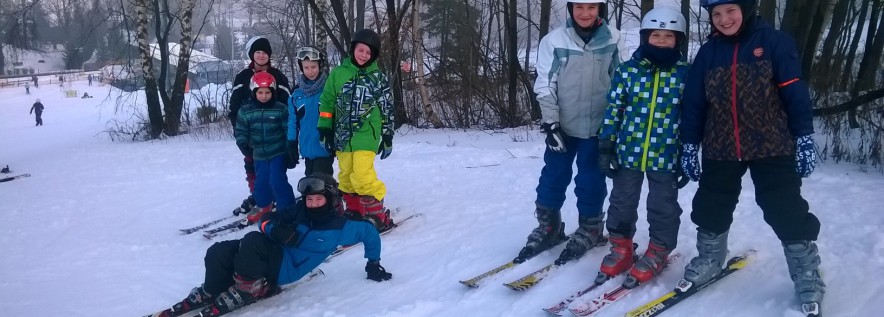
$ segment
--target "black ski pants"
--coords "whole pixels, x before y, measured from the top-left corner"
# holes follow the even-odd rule
[[[729,161],[703,160],[699,187],[693,199],[692,221],[702,229],[718,234],[728,231],[733,221],[733,216],[741,189],[742,177],[748,169],[755,188],[755,201],[763,211],[764,219],[771,227],[781,241],[796,240],[816,240],[820,230],[820,223],[817,217],[808,211],[808,203],[802,197],[800,192],[802,181],[796,170],[796,161],[794,156],[781,156],[748,161]]]
[[[305,158],[305,176],[309,176],[315,173],[319,172],[324,173],[330,175],[334,175],[334,171],[333,167],[334,163],[334,157],[318,157],[316,158]]]
[[[233,277],[235,273],[250,280],[255,280],[263,277],[273,286],[277,281],[281,265],[283,253],[280,245],[260,232],[254,231],[245,235],[242,239],[217,242],[208,248],[205,258],[205,280],[203,286],[205,291],[211,295],[216,296],[234,284]]]

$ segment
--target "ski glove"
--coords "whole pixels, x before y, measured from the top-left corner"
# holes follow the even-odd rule
[[[291,224],[284,223],[279,221],[277,213],[268,213],[261,218],[259,230],[262,232],[273,240],[281,244],[286,247],[296,247],[299,241],[299,236],[296,230],[297,223]]]
[[[382,140],[379,146],[377,153],[381,156],[380,159],[382,160],[388,158],[392,152],[392,144],[393,134],[382,134]]]
[[[814,171],[816,162],[816,156],[814,144],[814,141],[811,135],[804,135],[796,138],[795,143],[795,152],[797,164],[796,169],[799,175],[803,178],[809,177],[812,172]]]
[[[700,147],[698,144],[684,143],[682,145],[682,151],[680,159],[680,163],[682,171],[691,181],[698,182],[700,178],[701,168],[699,160],[699,151]]]
[[[334,134],[331,128],[317,128],[320,136],[320,142],[328,153],[332,155],[335,153]]]
[[[298,165],[299,161],[299,155],[298,140],[288,140],[286,149],[287,151],[286,156],[286,160],[285,164],[287,169],[294,169]]]
[[[380,265],[379,260],[369,260],[366,265],[365,270],[367,273],[367,279],[374,280],[372,281],[380,282],[388,280],[392,278],[392,274],[387,272],[384,268]]]
[[[541,124],[541,131],[547,135],[545,140],[548,148],[552,151],[559,153],[565,153],[567,150],[564,141],[565,134],[561,129],[559,122],[554,122],[552,123],[545,123]]]
[[[613,179],[616,173],[619,168],[619,164],[616,157],[616,153],[614,141],[608,140],[599,140],[599,146],[598,163],[600,171],[608,177]]]

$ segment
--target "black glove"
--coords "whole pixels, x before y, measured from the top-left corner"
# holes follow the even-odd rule
[[[286,150],[287,150],[286,157],[286,169],[294,169],[298,165],[299,161],[299,157],[298,140],[288,140]]]
[[[330,128],[317,128],[320,136],[320,141],[326,150],[330,155],[335,153],[334,131]]]
[[[367,278],[375,281],[380,282],[388,280],[392,278],[392,274],[387,272],[384,268],[380,265],[379,260],[370,261],[367,262],[365,269],[367,273]]]
[[[381,156],[380,159],[383,160],[387,158],[392,152],[392,144],[393,134],[382,134],[382,140],[379,146],[377,153]]]
[[[565,153],[567,150],[564,141],[565,134],[561,129],[559,122],[554,122],[552,123],[545,123],[541,124],[541,131],[547,134],[546,139],[546,143],[549,149],[557,153]]]
[[[610,140],[599,140],[599,150],[598,159],[599,169],[609,178],[613,179],[616,173],[619,168],[619,164],[616,157],[616,151],[614,142]]]
[[[237,145],[243,156],[252,156],[253,154],[253,149],[247,144],[241,144],[243,145],[238,144]]]
[[[277,212],[270,212],[272,213],[265,214],[260,221],[260,225],[259,230],[266,234],[267,236],[283,245],[287,247],[293,247],[297,245],[299,241],[299,236],[296,230],[297,224],[289,224],[280,222]]]

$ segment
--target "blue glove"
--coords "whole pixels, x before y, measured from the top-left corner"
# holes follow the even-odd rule
[[[547,135],[545,140],[548,148],[552,151],[558,153],[564,153],[568,151],[564,143],[564,138],[565,134],[561,129],[559,122],[554,122],[552,123],[545,123],[541,124],[541,131]]]
[[[795,152],[797,164],[796,169],[798,173],[802,178],[806,178],[814,171],[816,162],[816,156],[814,144],[814,141],[811,135],[803,135],[805,136],[800,136],[795,139]]]
[[[683,172],[691,181],[698,182],[700,178],[701,168],[699,160],[699,152],[700,146],[697,144],[684,143],[682,146],[682,151],[680,159],[681,168]]]
[[[378,149],[377,154],[380,154],[380,159],[383,160],[390,156],[392,152],[392,144],[393,134],[382,134],[382,140],[380,144]]]

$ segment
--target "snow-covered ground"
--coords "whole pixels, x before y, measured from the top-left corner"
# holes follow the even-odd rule
[[[140,143],[111,143],[103,133],[106,121],[114,117],[112,101],[119,92],[75,81],[73,89],[95,95],[94,99],[64,98],[58,87],[32,88],[33,96],[25,96],[21,89],[0,89],[0,166],[10,165],[15,174],[30,173],[34,176],[0,184],[0,308],[3,316],[138,316],[168,307],[202,282],[204,250],[213,243],[198,235],[183,236],[176,230],[229,214],[247,194],[241,158],[232,140],[202,141],[187,137]],[[320,266],[328,275],[235,313],[230,316],[543,316],[541,309],[586,286],[594,277],[606,249],[593,250],[577,262],[567,264],[528,292],[516,293],[500,285],[551,262],[558,254],[559,248],[485,282],[479,289],[468,289],[457,282],[513,259],[536,223],[533,214],[534,190],[542,164],[543,141],[537,130],[475,131],[403,129],[397,133],[391,158],[376,163],[380,177],[389,186],[388,206],[425,214],[383,238],[382,263],[395,277],[381,284],[365,279],[364,260],[359,248]],[[823,225],[819,243],[828,290],[824,310],[828,316],[878,316],[876,305],[884,300],[884,284],[878,276],[884,269],[884,220],[882,216],[884,175],[858,172],[856,166],[822,163],[805,183],[803,193]],[[747,175],[731,234],[731,252],[757,248],[756,262],[663,315],[668,316],[799,316],[779,242],[754,203],[754,189]],[[680,277],[687,259],[694,255],[695,229],[689,220],[690,200],[697,187],[693,182],[679,194],[684,210],[678,250],[687,256],[657,280],[603,311],[598,316],[620,316],[641,303],[668,291]],[[28,110],[36,97],[45,103],[44,126],[36,127]],[[577,216],[571,191],[563,211],[567,232],[573,231]],[[636,239],[642,250],[647,242],[647,226],[642,215]],[[288,172],[292,183],[303,174],[303,165]]]

